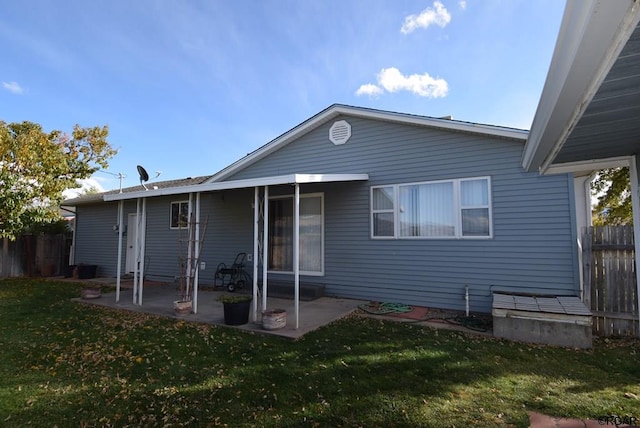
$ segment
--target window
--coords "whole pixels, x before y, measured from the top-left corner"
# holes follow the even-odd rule
[[[490,177],[463,179],[372,187],[371,208],[372,238],[398,238],[402,239],[421,238],[488,238],[492,236],[490,200]]]
[[[182,201],[178,202],[171,202],[171,210],[170,227],[171,229],[186,228],[188,224],[188,212],[189,208],[188,205],[188,201]]]
[[[309,275],[322,275],[324,263],[323,254],[324,250],[323,233],[324,226],[323,217],[323,200],[322,195],[300,195],[300,232],[299,239],[300,261],[300,272]],[[293,197],[278,197],[269,200],[269,234],[268,238],[269,252],[269,270],[279,272],[293,272],[293,236],[294,216]]]

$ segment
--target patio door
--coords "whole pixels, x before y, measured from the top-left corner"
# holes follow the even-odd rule
[[[128,214],[127,232],[126,263],[126,273],[132,273],[135,268],[135,241],[137,233],[137,214]]]
[[[300,195],[300,234],[299,238],[300,256],[300,272],[305,275],[324,275],[324,225],[323,198],[322,194]],[[269,200],[269,268],[270,272],[287,273],[293,273],[293,230],[294,220],[293,197],[276,197]]]

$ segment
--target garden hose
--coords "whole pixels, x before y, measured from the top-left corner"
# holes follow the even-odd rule
[[[489,330],[489,325],[487,321],[477,317],[469,316],[440,317],[438,316],[428,316],[418,319],[411,320],[408,322],[419,322],[435,320],[440,320],[452,324],[458,325],[477,332],[485,332]],[[358,305],[360,309],[367,313],[375,315],[382,315],[398,313],[407,313],[413,310],[412,306],[400,303],[371,303]]]
[[[405,304],[399,303],[381,303],[379,304],[365,304],[359,305],[360,309],[370,314],[379,315],[394,313],[407,313],[412,311],[414,309],[410,306]]]

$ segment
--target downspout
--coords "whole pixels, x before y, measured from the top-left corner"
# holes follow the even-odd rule
[[[300,232],[299,234],[300,200],[300,187],[298,183],[295,184],[294,209],[294,226],[293,249],[294,280],[294,301],[295,323],[295,328],[299,329],[299,279],[300,275],[299,256],[300,255],[299,240]]]
[[[640,266],[640,201],[639,186],[640,188],[638,166],[635,154],[630,159],[630,163],[629,167],[632,201],[632,207],[634,235],[635,253],[636,276],[637,296],[638,301],[636,308],[638,312],[638,320],[639,326],[638,330],[638,335],[640,338],[640,269],[637,268]]]
[[[116,302],[119,302],[120,299],[121,281],[122,250],[123,234],[123,229],[122,225],[123,221],[124,201],[120,199],[118,207],[118,254],[117,267],[116,290]]]

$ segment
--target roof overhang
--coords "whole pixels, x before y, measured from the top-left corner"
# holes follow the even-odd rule
[[[489,136],[517,140],[523,142],[527,139],[528,131],[519,129],[473,123],[441,118],[437,118],[385,111],[366,108],[335,104],[322,111],[253,152],[218,172],[210,178],[208,182],[220,181],[230,177],[234,174],[283,147],[321,125],[343,115],[354,117],[427,127]]]
[[[568,0],[553,57],[543,91],[522,158],[522,166],[529,171],[551,172],[555,163],[568,165],[574,163],[577,168],[585,168],[584,162],[632,155],[640,139],[640,122],[637,118],[640,110],[640,90],[637,85],[640,80],[640,31],[637,26],[640,19],[640,8],[635,0],[606,1],[602,0]]]
[[[218,191],[277,185],[285,185],[338,182],[359,181],[367,181],[369,178],[369,174],[363,173],[361,174],[291,174],[275,176],[217,182],[205,183],[197,185],[158,189],[152,189],[144,191],[133,192],[104,195],[104,201],[113,201],[173,195],[191,193]]]

